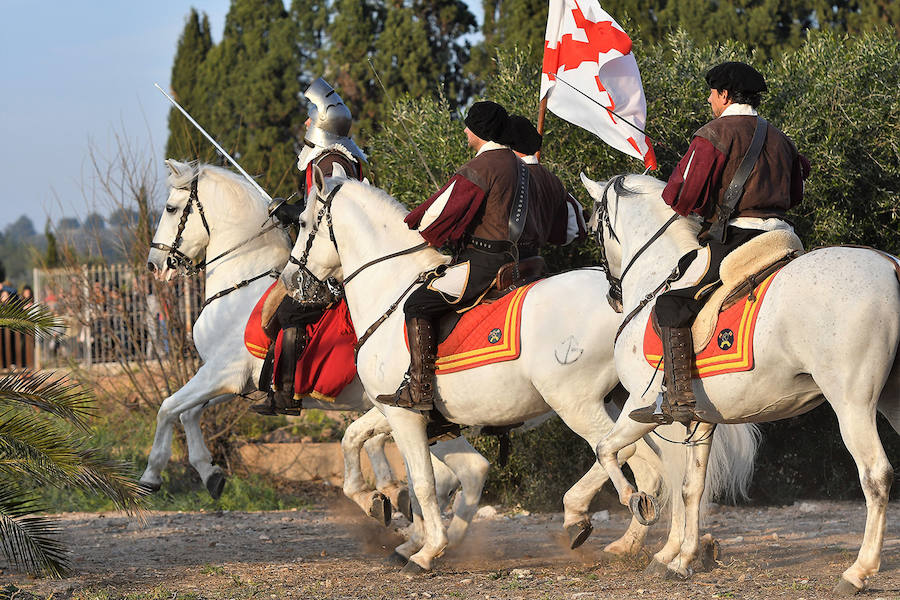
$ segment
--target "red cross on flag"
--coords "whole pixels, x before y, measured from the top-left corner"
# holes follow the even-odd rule
[[[653,148],[642,132],[646,122],[646,102],[638,66],[631,51],[632,43],[629,37],[608,13],[603,10],[597,0],[550,0],[548,24],[546,29],[540,98],[547,98],[547,108],[559,117],[592,132],[613,147],[627,154],[643,160],[646,167],[657,169]]]

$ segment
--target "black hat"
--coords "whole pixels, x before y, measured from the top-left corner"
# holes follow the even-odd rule
[[[508,135],[506,137],[509,146],[515,151],[527,155],[533,155],[541,149],[542,141],[542,137],[530,120],[524,116],[516,115],[511,115],[509,119],[510,126]]]
[[[751,66],[741,62],[726,62],[718,65],[709,70],[706,75],[706,80],[711,89],[752,94],[768,91],[763,75]]]
[[[481,139],[488,141],[502,142],[505,133],[509,126],[509,119],[507,111],[499,104],[489,101],[482,101],[472,104],[464,121],[469,130]]]

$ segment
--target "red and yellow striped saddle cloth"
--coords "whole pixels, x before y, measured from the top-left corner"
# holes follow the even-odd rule
[[[754,290],[752,294],[723,311],[719,315],[711,341],[695,358],[692,377],[699,378],[751,370],[754,364],[754,351],[753,340],[756,321],[760,307],[777,271],[763,280]],[[662,343],[659,336],[654,330],[651,320],[648,320],[644,336],[644,357],[651,366],[662,368]]]

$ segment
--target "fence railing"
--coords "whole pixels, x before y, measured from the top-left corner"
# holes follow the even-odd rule
[[[196,319],[203,301],[203,279],[179,279],[164,285],[154,282],[146,272],[124,264],[103,266],[86,266],[34,271],[34,297],[60,317],[66,327],[60,334],[39,339],[34,347],[34,368],[59,367],[74,361],[84,366],[101,363],[141,361],[167,354],[173,346],[171,336],[176,335],[186,336],[189,346],[191,326]],[[180,348],[185,344],[174,344]]]
[[[35,366],[35,340],[33,336],[27,335],[9,330],[11,329],[0,328],[0,370],[5,370],[13,368],[26,368],[33,369]]]

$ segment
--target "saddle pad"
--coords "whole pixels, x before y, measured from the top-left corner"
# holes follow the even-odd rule
[[[245,346],[252,356],[257,358],[264,359],[272,342],[265,333],[262,326],[261,315],[264,303],[274,287],[278,284],[276,280],[265,292],[255,306],[251,314],[245,327],[244,338]]]
[[[295,369],[294,398],[298,399],[306,397],[332,402],[353,379],[356,375],[354,348],[357,340],[346,303],[343,299],[325,311],[319,321],[306,327],[310,339],[297,362]],[[283,334],[280,330],[275,345],[275,371],[273,375],[274,382],[282,379],[278,368]]]
[[[482,304],[464,313],[460,320],[446,340],[437,347],[436,374],[447,374],[499,362],[514,360],[519,357],[521,349],[521,339],[520,332],[522,308],[526,295],[534,283],[516,289],[490,304]]]
[[[713,338],[715,343],[711,343],[696,356],[692,374],[695,379],[717,375],[752,370],[754,362],[753,336],[758,312],[767,291],[777,271],[765,279],[754,290],[755,301],[746,298],[719,314]],[[648,319],[644,337],[644,356],[649,364],[662,370],[662,342],[653,328],[652,321]]]

